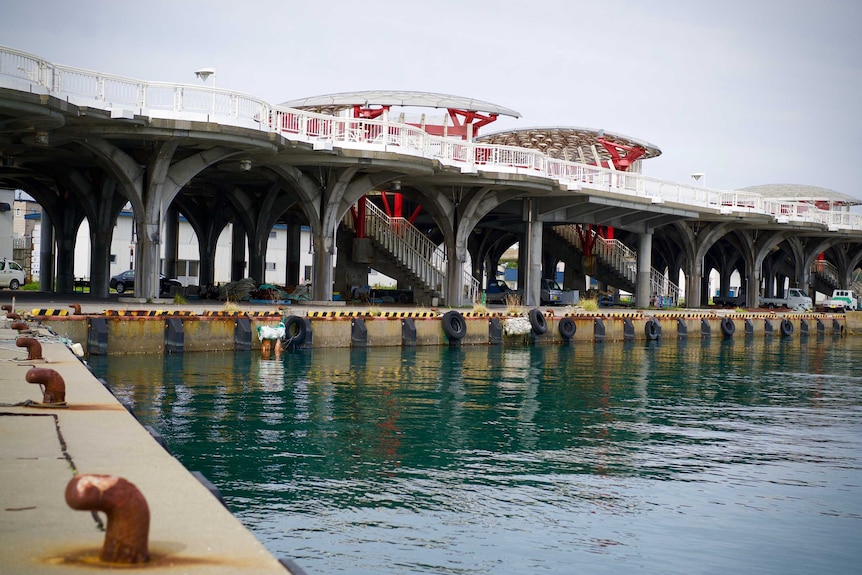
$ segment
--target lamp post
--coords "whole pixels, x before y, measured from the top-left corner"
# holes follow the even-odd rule
[[[216,68],[202,68],[194,72],[195,76],[202,80],[205,84],[211,75],[213,79],[212,88],[215,89],[216,87]],[[214,115],[216,111],[216,95],[214,91],[212,97],[212,109],[211,113]]]

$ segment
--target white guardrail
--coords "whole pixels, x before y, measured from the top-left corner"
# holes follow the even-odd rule
[[[862,215],[842,210],[824,210],[805,202],[779,201],[748,192],[715,190],[584,164],[551,158],[535,150],[470,142],[430,135],[413,126],[385,121],[336,117],[274,106],[252,96],[215,88],[142,81],[50,63],[35,56],[6,47],[0,47],[0,87],[51,95],[74,104],[109,110],[120,118],[127,112],[157,118],[200,120],[277,132],[289,139],[304,141],[324,147],[337,145],[345,148],[381,150],[436,159],[447,165],[458,166],[463,172],[486,171],[530,174],[555,180],[574,191],[587,187],[650,200],[656,203],[671,202],[728,213],[756,213],[769,215],[779,222],[805,222],[822,224],[830,230],[862,230]]]

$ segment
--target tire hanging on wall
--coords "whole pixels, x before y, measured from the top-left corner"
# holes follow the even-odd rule
[[[442,325],[445,335],[451,339],[458,340],[463,338],[466,334],[466,324],[463,315],[459,312],[455,310],[450,310],[443,315],[442,320]]]
[[[731,318],[725,317],[721,321],[721,330],[725,337],[732,337],[735,332],[735,323]]]
[[[573,319],[569,317],[563,317],[558,324],[558,330],[561,336],[565,340],[571,340],[574,336],[577,330],[577,327]]]
[[[793,324],[787,318],[783,318],[780,325],[781,334],[788,337],[792,335],[794,330]]]
[[[535,308],[529,311],[529,318],[532,330],[535,335],[544,335],[547,331],[547,322],[545,317],[539,309]]]
[[[284,321],[285,331],[283,339],[286,345],[294,346],[298,346],[302,344],[306,338],[306,330],[307,330],[305,321],[300,316],[290,315]]]
[[[661,335],[661,328],[659,322],[654,318],[650,318],[645,324],[644,328],[646,337],[650,341],[654,341],[658,339]]]

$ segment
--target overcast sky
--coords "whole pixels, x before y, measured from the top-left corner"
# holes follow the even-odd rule
[[[150,81],[198,83],[193,71],[203,67],[216,67],[218,87],[247,93],[273,103],[322,94],[373,89],[431,91],[481,99],[516,110],[522,118],[501,120],[484,131],[539,126],[571,126],[601,128],[649,142],[662,149],[662,155],[643,164],[646,175],[689,182],[691,172],[705,172],[708,186],[723,189],[773,183],[809,184],[862,198],[857,167],[862,165],[862,3],[858,0],[725,0],[721,1],[651,0],[436,0],[425,2],[405,0],[236,1],[6,0],[0,19],[0,44],[37,55],[51,62]]]

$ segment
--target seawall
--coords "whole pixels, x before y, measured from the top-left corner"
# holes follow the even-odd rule
[[[746,313],[682,312],[584,312],[556,315],[553,310],[534,309],[519,314],[424,311],[383,312],[357,311],[302,311],[284,315],[280,312],[204,312],[141,310],[106,311],[98,314],[78,314],[62,309],[34,309],[24,316],[26,320],[49,328],[55,333],[81,345],[85,354],[174,353],[201,351],[240,351],[261,349],[260,330],[286,324],[285,344],[299,348],[439,345],[536,345],[660,339],[750,337],[797,337],[862,333],[862,311],[843,314],[754,312]]]

